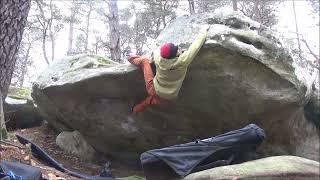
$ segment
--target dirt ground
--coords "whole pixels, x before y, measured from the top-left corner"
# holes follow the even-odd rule
[[[85,162],[73,155],[65,152],[56,145],[55,139],[58,134],[45,124],[43,126],[26,129],[11,131],[9,131],[9,139],[5,141],[20,147],[16,147],[9,144],[0,143],[0,160],[16,161],[31,165],[38,167],[42,170],[43,178],[50,180],[56,180],[60,179],[75,180],[80,178],[73,177],[59,171],[53,168],[46,165],[45,163],[38,160],[31,154],[30,148],[19,143],[15,136],[16,133],[25,137],[40,147],[45,151],[52,157],[68,169],[78,172],[84,173],[92,175],[99,175],[103,165],[108,161],[102,162],[93,163]],[[111,163],[110,170],[111,168],[111,174],[115,177],[124,177],[136,175],[141,177],[143,177],[143,173],[139,167],[131,167],[127,166],[115,161],[109,161]]]

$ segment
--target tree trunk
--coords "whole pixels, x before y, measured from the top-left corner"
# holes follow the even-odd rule
[[[109,21],[110,39],[110,47],[111,59],[118,62],[122,62],[121,59],[120,39],[120,35],[119,20],[118,11],[117,0],[110,0],[108,1],[109,11],[109,16],[108,14]]]
[[[194,0],[188,0],[189,8],[190,14],[192,14],[190,15],[195,14]]]
[[[8,138],[7,137],[7,132],[5,122],[3,108],[3,99],[4,99],[2,94],[0,90],[0,140]]]
[[[86,34],[85,39],[85,53],[88,53],[89,33],[90,19],[91,13],[93,9],[93,5],[92,3],[94,2],[89,1],[89,9],[88,13],[86,17],[86,32],[85,36]]]
[[[45,60],[48,65],[50,64],[46,53],[46,39],[48,27],[49,23],[43,22],[45,23],[40,23],[43,29],[42,32],[42,49],[43,55]],[[35,1],[37,5],[39,8],[41,14],[41,18],[45,19],[45,15],[43,10],[41,2],[38,0]]]
[[[50,0],[50,14],[51,12],[49,23],[48,21],[49,27],[49,33],[51,41],[51,53],[52,51],[51,62],[55,61],[54,60],[55,52],[55,39],[52,27],[53,25],[53,11],[52,4],[52,0]]]
[[[292,0],[293,9],[294,15],[295,24],[297,39],[299,51],[299,56],[300,60],[302,60],[301,49],[301,45],[299,36],[298,23],[297,21],[295,8],[295,4],[294,0]]]
[[[24,57],[23,64],[22,62],[22,67],[21,74],[18,79],[18,86],[21,87],[22,87],[24,82],[25,76],[27,72],[27,66],[28,68],[27,64],[30,56],[30,50],[32,46],[32,45],[30,42],[28,45],[27,51]]]
[[[50,64],[46,53],[46,29],[43,33],[42,44],[42,49],[43,55],[47,64],[49,65]]]
[[[75,5],[71,5],[73,6],[71,9],[71,13],[69,25],[69,31],[68,44],[68,48],[67,55],[69,55],[73,54],[72,50],[73,42],[73,33],[74,29],[75,17],[76,13],[77,9],[76,11],[77,6]],[[74,0],[72,2],[73,4],[75,3]]]
[[[6,136],[6,129],[3,114],[3,101],[6,97],[11,80],[12,74],[15,66],[16,60],[16,55],[18,51],[19,45],[21,41],[24,28],[25,27],[28,14],[30,7],[30,0],[14,0],[16,1],[8,0],[1,0],[0,3],[0,137],[1,139]]]
[[[55,38],[52,31],[50,31],[51,46],[52,53],[51,62],[55,61],[54,60],[55,52]]]
[[[71,55],[72,53],[73,38],[74,22],[74,15],[75,14],[71,15],[71,18],[69,24],[69,31],[68,44],[68,48],[67,55]]]
[[[96,41],[95,46],[95,53],[97,56],[98,52],[98,43]]]
[[[259,8],[260,0],[255,0],[254,5],[254,9],[252,17],[252,19],[258,21],[259,23],[263,22],[261,20],[261,17],[259,15]]]
[[[233,10],[236,11],[238,10],[237,5],[237,0],[232,0],[233,6]]]
[[[207,8],[208,4],[207,0],[200,0],[200,6],[199,4],[200,8],[200,13],[203,13],[207,11]]]

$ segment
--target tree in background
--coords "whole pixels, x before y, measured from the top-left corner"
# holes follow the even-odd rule
[[[64,17],[64,21],[69,24],[68,42],[68,48],[67,55],[71,55],[74,54],[73,46],[74,34],[74,27],[75,25],[80,23],[79,17],[81,5],[81,2],[80,2],[76,0],[72,0],[70,7],[69,6],[70,12],[70,16],[66,16]]]
[[[85,17],[86,17],[86,23],[85,28],[83,32],[85,33],[85,43],[84,52],[87,53],[88,51],[89,35],[90,31],[89,30],[91,15],[93,10],[94,10],[94,6],[95,2],[90,0],[86,0],[88,1],[85,1],[88,7],[87,10]]]
[[[312,9],[313,7],[313,12],[312,12],[315,16],[315,18],[318,18],[317,26],[319,26],[319,16],[320,12],[319,5],[320,5],[319,0],[307,0],[310,2]],[[303,42],[307,47],[310,53],[315,58],[314,63],[314,65],[315,63],[317,67],[319,70],[320,64],[320,60],[319,53],[320,53],[318,49],[318,55],[311,50],[311,49],[305,40],[303,40]]]
[[[79,43],[80,38],[83,42],[77,45],[79,46],[81,44],[82,46],[81,50],[77,52],[85,53],[89,53],[90,52],[89,45],[89,39],[91,31],[89,31],[93,28],[90,28],[90,26],[93,14],[97,9],[101,2],[100,1],[84,0],[85,1],[81,1],[81,7],[80,14],[83,18],[84,16],[84,20],[81,27],[79,29],[83,35],[84,36],[78,36],[77,38],[79,39],[78,42]]]
[[[123,50],[122,54],[123,56],[127,53],[131,51],[131,45],[134,44],[134,40],[136,39],[134,30],[134,26],[131,25],[129,21],[136,14],[135,10],[135,6],[132,2],[128,7],[119,11],[120,29],[121,42],[120,45],[122,50]]]
[[[319,0],[308,0],[310,3],[313,9],[313,13],[317,14],[318,18],[319,16]]]
[[[312,51],[312,50],[307,42],[299,32],[299,27],[297,19],[296,11],[296,7],[295,2],[296,1],[292,0],[292,7],[294,15],[295,29],[296,39],[295,39],[297,43],[293,43],[292,41],[292,44],[296,44],[298,45],[296,49],[295,46],[291,46],[294,48],[292,48],[293,56],[297,58],[295,59],[298,59],[298,63],[300,66],[304,66],[304,67],[308,65],[319,70],[319,67],[317,66],[320,60],[319,55],[318,55]],[[310,54],[314,59],[313,61],[306,58],[309,57],[306,55]],[[304,47],[301,46],[305,45],[304,46]],[[314,63],[311,62],[316,62]]]
[[[18,51],[19,46],[27,19],[28,14],[30,7],[30,0],[17,0],[13,1],[0,1],[0,139],[6,138],[7,134],[4,117],[3,110],[3,101],[6,97],[11,80],[16,61],[16,55]]]
[[[188,0],[189,10],[191,15],[194,14],[195,14],[195,4],[194,0]]]
[[[120,37],[120,29],[119,20],[118,9],[117,0],[108,0],[109,14],[105,16],[108,18],[109,29],[110,47],[109,45],[111,59],[118,62],[122,62],[121,57]]]
[[[156,0],[133,0],[129,6],[119,11],[114,0],[107,0],[109,12],[105,13],[105,9],[100,8],[96,11],[103,17],[102,19],[109,29],[109,41],[104,40],[101,38],[95,37],[96,41],[94,43],[96,53],[98,49],[102,49],[107,47],[112,60],[120,59],[123,62],[125,52],[135,49],[137,54],[142,54],[146,47],[148,39],[155,39],[160,33],[172,20],[176,18],[175,10],[177,9],[179,1],[173,0],[164,0],[160,1]],[[83,37],[77,37],[79,38],[78,42],[80,43]]]
[[[132,4],[129,7],[120,11],[120,19],[122,23],[120,24],[121,46],[124,51],[131,51],[131,49],[135,49],[136,50],[136,54],[142,55],[144,46],[146,44],[147,40],[147,35],[148,27],[150,26],[145,26],[145,22],[146,18],[144,13],[141,13],[138,9],[137,11],[136,5]],[[135,16],[135,20],[134,20],[133,24],[129,24],[129,20],[134,16]]]
[[[232,0],[233,9],[234,11],[238,11],[237,2],[237,0]]]
[[[78,34],[77,33],[75,40],[75,47],[73,53],[75,54],[79,54],[84,52],[85,42],[85,35],[82,33]]]
[[[141,26],[144,26],[146,31],[146,36],[151,38],[156,39],[161,32],[168,24],[174,20],[177,16],[175,11],[178,7],[179,2],[175,0],[164,0],[160,1],[156,0],[143,0],[139,2],[145,7],[138,15],[142,18],[139,20],[143,19]]]
[[[156,39],[160,33],[170,22],[176,18],[176,11],[178,7],[179,2],[175,0],[165,0],[161,1],[155,0],[144,0],[140,1],[133,1],[133,3],[124,9],[119,12],[120,16],[120,24],[121,46],[124,51],[128,51],[132,49],[136,49],[136,54],[142,55],[145,52],[143,52],[148,45],[147,43],[148,39]],[[129,23],[131,17],[135,17],[133,23]]]
[[[198,10],[197,11],[198,13],[213,12],[217,9],[229,4],[230,2],[230,0],[196,0],[196,5]]]
[[[280,1],[268,0],[239,0],[237,1],[233,0],[233,9],[235,9],[235,7],[245,15],[258,22],[264,25],[269,27],[274,25],[278,22],[277,18],[276,13],[278,6],[280,3]]]
[[[63,28],[63,26],[62,21],[61,23],[62,17],[60,11],[57,7],[53,2],[52,0],[48,2],[43,0],[35,0],[36,6],[32,6],[37,8],[35,9],[36,13],[34,16],[30,16],[34,19],[30,20],[33,26],[33,29],[39,31],[42,35],[42,52],[45,60],[47,64],[50,64],[50,62],[54,61],[55,51],[55,45],[58,32]],[[48,37],[51,43],[51,60],[49,60],[47,53],[46,42],[47,44],[47,39]]]
[[[71,15],[75,16],[79,16],[80,17],[76,19],[77,23],[76,22],[77,27],[74,27],[75,23],[71,24],[70,22],[69,31],[69,46],[72,47],[72,42],[74,31],[75,30],[79,30],[75,37],[75,47],[72,52],[74,53],[70,53],[68,54],[88,53],[95,52],[90,49],[89,38],[90,40],[90,35],[93,31],[91,27],[93,16],[96,11],[101,4],[101,1],[84,0],[82,1],[77,1],[77,10],[71,9]]]
[[[28,68],[32,63],[33,60],[30,53],[33,50],[35,41],[37,41],[39,37],[35,37],[35,36],[30,29],[30,25],[28,22],[25,28],[18,52],[17,56],[17,60],[15,66],[12,78],[11,85],[21,87],[23,86],[26,76],[27,76]]]
[[[101,35],[97,32],[94,30],[93,29],[94,40],[91,45],[93,47],[90,51],[90,53],[98,55],[98,54],[102,54],[107,55],[109,51],[108,46],[107,46],[105,41],[103,40]]]

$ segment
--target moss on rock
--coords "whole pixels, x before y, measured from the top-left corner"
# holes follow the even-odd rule
[[[0,139],[7,139],[8,137],[8,133],[6,129],[7,128],[0,128]]]
[[[16,99],[27,99],[29,98],[31,93],[31,89],[27,88],[23,88],[10,86],[8,91],[8,95],[6,96]]]

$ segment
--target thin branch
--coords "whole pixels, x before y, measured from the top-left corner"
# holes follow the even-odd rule
[[[318,62],[320,60],[318,55],[315,54],[311,49],[305,39],[301,39],[302,43],[303,41],[304,43],[308,49],[310,53],[310,55],[311,53]]]
[[[305,62],[314,68],[318,69],[320,72],[320,67],[319,67],[315,65],[311,62],[309,61],[305,61]]]
[[[107,15],[104,11],[103,14],[109,21],[111,18],[108,14]]]
[[[298,33],[299,35],[298,26],[296,15],[295,5],[294,0],[292,0],[293,10],[294,12],[295,24],[297,35],[298,46],[300,53],[299,51],[299,56],[301,59],[301,48],[300,39]]]

